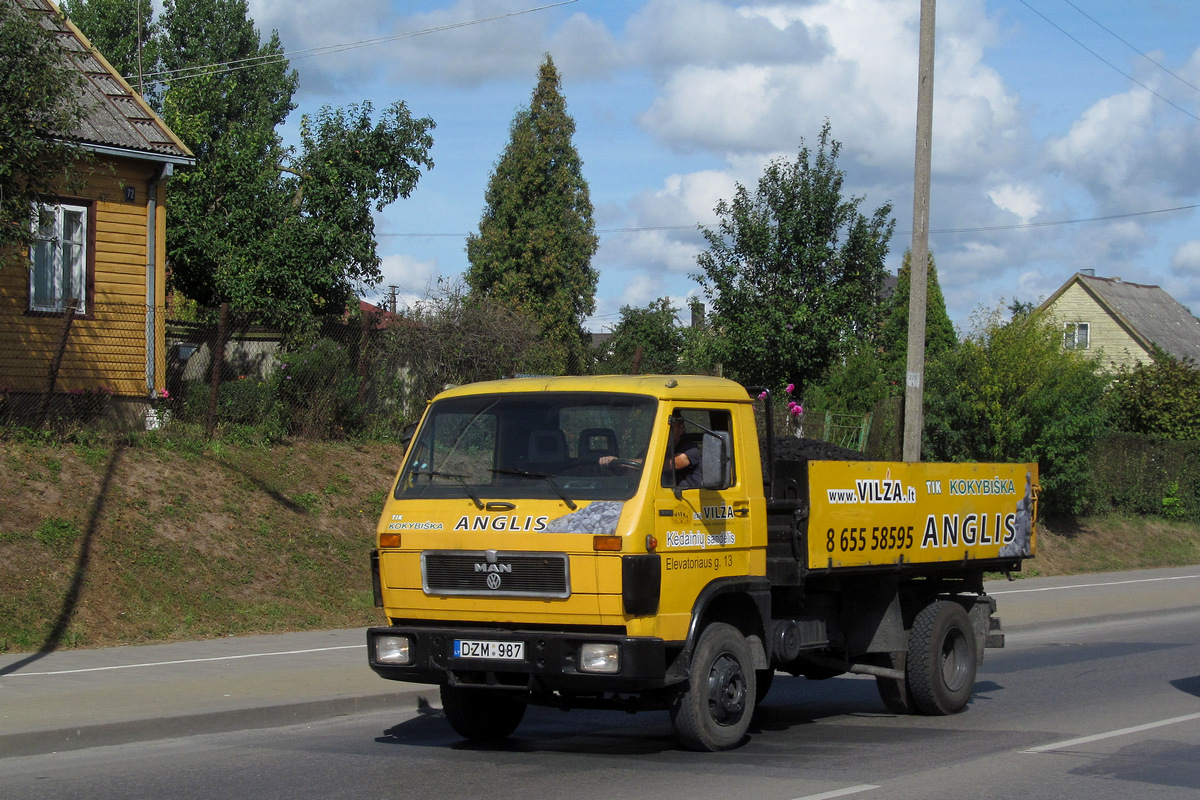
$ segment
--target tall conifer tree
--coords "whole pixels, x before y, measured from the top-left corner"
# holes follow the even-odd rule
[[[598,275],[590,263],[598,245],[588,187],[582,175],[582,161],[572,142],[576,124],[567,112],[559,75],[549,54],[539,69],[539,79],[529,107],[518,111],[511,125],[509,142],[496,165],[485,194],[486,204],[477,234],[468,237],[467,252],[470,265],[465,278],[473,294],[514,304],[540,324],[543,358],[531,367],[550,373],[580,373],[586,371],[588,348],[582,322],[594,309]]]
[[[898,276],[896,289],[889,302],[883,327],[878,344],[883,353],[884,370],[886,379],[903,387],[907,368],[907,350],[911,273],[911,249],[905,253]],[[936,359],[955,347],[958,341],[956,332],[946,310],[944,298],[939,285],[933,254],[928,255],[925,352],[926,363]]]

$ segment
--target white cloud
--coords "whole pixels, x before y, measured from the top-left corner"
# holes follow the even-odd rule
[[[1005,184],[989,191],[988,196],[997,207],[1014,215],[1023,223],[1027,223],[1038,215],[1043,208],[1038,196],[1039,192],[1032,187],[1009,184]]]
[[[803,25],[796,25],[750,7],[738,6],[712,0],[652,0],[631,16],[626,29],[630,59],[657,69],[668,69],[681,66],[724,68],[750,63],[793,63],[797,61],[812,61],[826,49],[826,44],[813,37]]]
[[[400,306],[410,306],[415,302],[430,295],[435,289],[436,280],[441,276],[436,259],[420,260],[405,254],[393,254],[382,257],[381,269],[384,279],[376,289],[378,296],[387,294],[390,286],[397,286],[397,294]]]
[[[1180,245],[1172,256],[1170,265],[1171,271],[1174,275],[1184,279],[1193,280],[1200,280],[1200,240],[1191,240]]]
[[[650,132],[677,149],[729,153],[797,151],[801,138],[815,139],[825,118],[832,119],[834,138],[844,143],[846,153],[865,166],[911,177],[915,130],[918,5],[881,0],[806,2],[743,7],[736,16],[762,21],[807,43],[807,49],[793,48],[789,59],[780,58],[769,36],[761,36],[732,53],[729,44],[718,58],[711,57],[704,34],[672,38],[672,68],[662,80],[660,93],[640,121]],[[1015,97],[997,73],[983,62],[984,46],[993,34],[981,2],[970,2],[939,20],[935,99],[935,169],[946,173],[985,172],[1013,159],[1023,133]],[[675,13],[693,26],[708,30],[701,22],[731,24],[713,11],[713,3],[701,3],[694,16],[677,3]]]

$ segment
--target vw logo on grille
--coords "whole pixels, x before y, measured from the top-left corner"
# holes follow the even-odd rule
[[[488,574],[486,581],[489,588],[493,590],[499,589],[501,585],[501,579],[499,574],[493,572]]]

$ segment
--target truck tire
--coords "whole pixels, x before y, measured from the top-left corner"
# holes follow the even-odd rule
[[[876,676],[877,688],[881,699],[888,710],[897,715],[908,715],[916,713],[916,708],[906,680]],[[883,666],[904,671],[907,658],[905,652],[894,652],[883,656]]]
[[[446,718],[455,732],[465,739],[472,741],[497,741],[505,738],[515,731],[524,716],[527,705],[510,693],[485,689],[474,689],[451,686],[442,686],[440,692],[441,701]]]
[[[966,611],[956,601],[938,600],[925,607],[916,615],[909,637],[906,672],[908,687],[917,710],[926,715],[948,715],[958,713],[965,708],[974,691],[977,661],[977,645],[974,630]]]
[[[672,706],[671,714],[676,733],[684,746],[692,750],[708,752],[730,749],[741,743],[745,736],[755,707],[756,691],[756,673],[750,648],[744,636],[733,626],[723,623],[713,623],[702,631],[693,656],[687,686]]]

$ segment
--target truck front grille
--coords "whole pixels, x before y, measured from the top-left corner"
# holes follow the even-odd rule
[[[455,551],[424,551],[421,556],[423,588],[426,594],[435,595],[508,596],[562,598],[570,597],[569,564],[566,554],[526,553],[488,550],[471,552]]]

